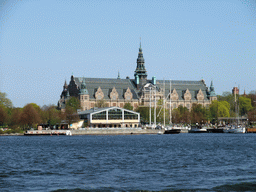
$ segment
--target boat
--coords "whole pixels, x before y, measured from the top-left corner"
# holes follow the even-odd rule
[[[187,132],[190,133],[207,133],[208,132],[206,128],[192,128]]]
[[[177,127],[166,127],[164,133],[162,134],[179,134],[181,131],[182,130]]]
[[[226,126],[223,130],[224,133],[245,133],[246,131],[246,130],[245,126],[239,125],[232,125],[230,126]]]
[[[208,131],[207,132],[207,127],[203,127],[197,123],[196,125],[191,127],[191,129],[187,132],[190,133],[207,133]]]
[[[224,128],[207,128],[207,132],[210,133],[224,133]]]

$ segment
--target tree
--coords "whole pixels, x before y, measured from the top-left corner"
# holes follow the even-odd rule
[[[2,105],[8,108],[12,108],[13,106],[12,102],[11,101],[11,100],[6,97],[8,95],[6,93],[0,92],[0,105]]]
[[[80,102],[78,98],[74,97],[70,97],[67,102],[66,104],[66,108],[67,106],[71,107],[76,110],[82,108],[80,106]]]
[[[217,121],[218,117],[230,117],[230,112],[229,114],[230,108],[230,104],[226,101],[214,101],[210,104],[209,111],[209,115],[211,122],[215,123]]]
[[[58,108],[57,107],[53,105],[50,105],[46,106],[46,105],[41,108],[42,112],[41,114],[42,122],[49,124],[50,126],[53,125],[60,124],[61,122],[61,111],[56,109]]]
[[[102,100],[97,100],[96,105],[95,103],[95,107],[102,108],[107,107],[107,106],[104,99],[100,99]]]
[[[8,119],[8,115],[6,109],[3,105],[0,105],[0,126],[2,126],[7,123]]]
[[[190,123],[190,114],[189,109],[180,105],[181,106],[177,106],[179,107],[174,109],[172,111],[172,122],[175,123]]]
[[[10,126],[13,128],[19,128],[21,124],[21,120],[22,108],[14,108],[12,111],[12,113],[10,119]]]
[[[125,104],[123,108],[129,110],[133,110],[133,108],[130,102],[129,102],[125,103]]]
[[[253,108],[251,104],[251,100],[250,98],[242,97],[244,96],[240,97],[239,98],[239,111],[241,116],[245,115],[246,114],[251,110],[253,109]]]
[[[207,122],[207,113],[208,115],[206,108],[205,108],[200,104],[193,103],[192,105],[191,112],[191,122],[193,123],[197,123],[201,124],[202,122],[202,124]]]
[[[140,113],[141,122],[144,123],[149,123],[149,107],[139,106],[136,110],[136,112]],[[152,110],[151,113],[152,115]]]
[[[35,126],[41,122],[41,119],[39,114],[35,108],[34,109],[33,104],[27,104],[23,109],[20,119],[21,124],[25,127],[29,128],[30,127]]]
[[[66,121],[68,124],[69,125],[70,125],[75,122],[78,121],[79,121],[80,118],[79,118],[78,114],[77,114],[75,109],[74,108],[70,106],[66,106],[65,113],[64,112],[64,117]]]

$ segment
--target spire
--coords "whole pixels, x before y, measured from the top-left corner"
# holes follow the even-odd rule
[[[66,79],[63,87],[63,90],[67,90],[68,86],[66,82]]]
[[[120,79],[120,73],[118,69],[118,75],[117,79]]]
[[[215,97],[216,95],[214,90],[213,81],[211,81],[210,90],[210,97]]]
[[[141,83],[142,83],[142,84],[146,82],[147,76],[147,72],[145,66],[145,64],[143,63],[145,63],[142,50],[141,46],[141,42],[140,40],[140,45],[137,61],[137,65],[134,75],[135,79],[137,74],[138,75]]]
[[[89,94],[87,88],[86,87],[85,78],[83,78],[83,80],[81,84],[80,94],[82,95]]]

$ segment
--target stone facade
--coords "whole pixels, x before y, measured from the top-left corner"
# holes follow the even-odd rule
[[[57,106],[61,109],[65,109],[65,104],[70,97],[77,97],[80,101],[82,111],[97,107],[110,107],[114,106],[123,108],[126,103],[130,103],[134,109],[141,105],[144,106],[154,106],[154,102],[160,100],[165,100],[166,108],[170,108],[170,97],[171,99],[171,108],[173,109],[181,105],[190,109],[193,103],[201,104],[206,107],[213,101],[217,99],[212,82],[209,89],[203,80],[195,81],[184,81],[166,80],[168,81],[158,80],[153,76],[152,79],[147,79],[147,72],[145,66],[142,49],[140,45],[137,61],[137,65],[134,74],[134,79],[127,78],[125,79],[120,79],[119,73],[117,78],[84,78],[71,76],[69,84],[65,83]]]

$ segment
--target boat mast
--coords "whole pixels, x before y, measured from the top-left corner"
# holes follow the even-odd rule
[[[156,86],[153,88],[155,88],[155,92],[154,105],[154,125],[156,128]]]
[[[239,107],[237,103],[237,100],[236,95],[237,89],[235,89],[234,93],[235,91],[235,115],[237,127],[239,124],[239,117],[238,110],[239,112],[238,108],[239,110],[238,106]]]
[[[170,81],[170,111],[169,109],[170,117],[170,126],[172,124],[172,120],[171,107],[171,78]]]
[[[149,115],[150,127],[151,125],[151,86],[150,89],[150,104],[149,111]]]
[[[163,99],[164,111],[164,128],[165,126],[165,79],[164,82],[164,87],[163,91],[164,91],[163,95],[164,95]]]

